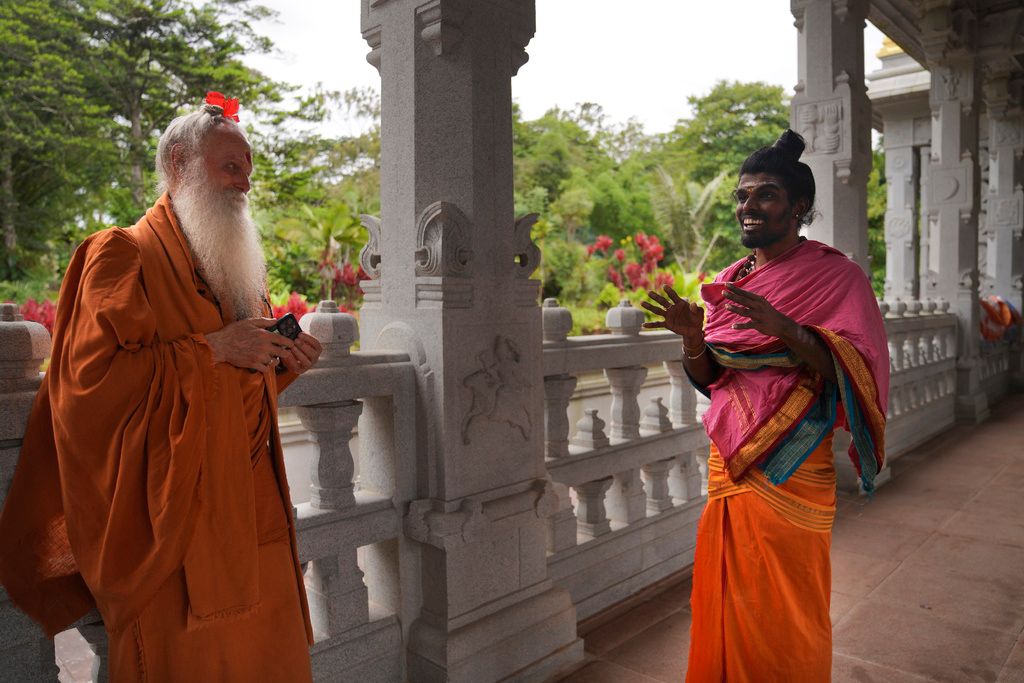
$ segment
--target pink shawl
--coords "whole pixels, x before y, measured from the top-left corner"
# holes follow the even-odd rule
[[[707,310],[706,339],[716,360],[726,369],[710,387],[711,405],[703,418],[709,435],[719,449],[731,477],[737,481],[754,464],[766,469],[775,457],[786,461],[774,468],[773,482],[784,481],[835,424],[854,432],[850,453],[865,489],[871,491],[874,475],[882,465],[889,376],[888,348],[883,321],[869,283],[860,267],[840,252],[820,242],[807,240],[734,283],[740,287],[765,297],[777,310],[818,334],[829,349],[836,364],[838,383],[829,383],[790,354],[781,341],[751,329],[733,330],[730,325],[747,319],[725,309],[720,284],[732,281],[743,260],[723,270],[712,284],[701,287]]]

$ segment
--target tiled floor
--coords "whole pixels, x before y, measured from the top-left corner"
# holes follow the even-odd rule
[[[1024,394],[1015,394],[994,405],[991,419],[980,427],[958,427],[893,463],[893,481],[879,489],[873,500],[843,497],[833,536],[833,682],[894,683],[926,681],[1024,683]],[[561,683],[680,683],[684,678],[689,635],[688,581],[645,601],[626,614],[585,634],[588,663]]]

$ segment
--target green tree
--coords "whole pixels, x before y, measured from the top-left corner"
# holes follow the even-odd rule
[[[157,131],[187,106],[194,107],[209,90],[218,90],[245,102],[244,116],[269,103],[280,101],[282,85],[273,82],[243,63],[247,52],[267,52],[272,46],[269,40],[253,31],[252,22],[272,14],[265,7],[251,4],[249,0],[223,0],[198,4],[182,0],[77,0],[88,47],[83,57],[92,99],[104,106],[116,123],[112,140],[121,157],[112,185],[120,191],[112,196],[111,212],[116,222],[133,222],[146,206],[146,191],[154,184],[146,174],[153,164]]]
[[[99,180],[94,170],[105,155],[101,141],[105,136],[106,119],[101,109],[90,102],[85,77],[76,58],[84,45],[74,6],[61,0],[23,0],[0,3],[0,184],[0,280],[19,280],[40,267],[47,268],[47,256],[53,252],[47,240],[64,229],[75,230],[71,222],[86,202],[79,190]]]
[[[872,286],[876,296],[882,298],[884,294],[886,259],[886,248],[884,223],[887,204],[887,190],[885,174],[885,158],[881,138],[872,153],[872,168],[869,175],[867,192],[868,246],[871,265],[871,276]]]
[[[685,272],[701,270],[710,250],[721,236],[720,231],[709,234],[708,224],[711,213],[715,206],[718,191],[728,174],[724,170],[704,185],[683,176],[674,180],[662,166],[655,168],[656,183],[653,188],[653,207],[656,216],[663,227],[666,239],[676,261]]]

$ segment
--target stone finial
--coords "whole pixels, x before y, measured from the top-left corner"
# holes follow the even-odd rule
[[[907,310],[907,305],[902,299],[896,299],[890,306],[890,317],[895,318],[899,318],[903,317]]]
[[[647,432],[664,432],[671,431],[673,427],[672,421],[669,418],[669,410],[663,403],[662,397],[653,397],[644,412],[643,418],[640,424],[640,430]]]
[[[573,325],[572,313],[568,309],[559,306],[558,300],[554,298],[545,298],[542,305],[543,342],[561,342],[565,341]]]
[[[936,309],[938,313],[948,313],[950,308],[950,302],[942,297],[936,298]]]
[[[0,304],[0,391],[14,391],[26,387],[24,383],[37,380],[41,365],[50,353],[50,336],[44,326],[38,323],[24,320],[17,305],[12,303]]]
[[[935,313],[937,309],[937,305],[935,301],[931,299],[927,299],[922,302],[922,306],[921,315],[931,315]]]
[[[359,338],[358,322],[354,316],[340,311],[337,303],[332,300],[326,300],[319,303],[315,311],[304,315],[300,321],[300,328],[320,341],[323,347],[323,352],[316,367],[329,367],[350,355],[350,348]]]
[[[907,306],[905,315],[910,316],[915,316],[919,315],[922,309],[922,305],[920,301],[916,300],[909,300],[906,305]]]
[[[622,299],[619,305],[610,309],[606,316],[606,325],[613,334],[634,336],[639,335],[646,316],[641,309],[634,307],[628,299]]]
[[[597,409],[584,410],[584,416],[577,423],[577,434],[569,441],[572,445],[590,449],[596,449],[610,446],[610,441],[604,431],[605,421],[599,417]]]
[[[881,314],[883,318],[887,317],[890,310],[890,306],[889,303],[881,299],[877,299],[877,303]]]

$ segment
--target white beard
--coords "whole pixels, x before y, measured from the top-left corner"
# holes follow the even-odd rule
[[[257,228],[249,213],[247,195],[234,189],[218,190],[210,185],[200,161],[188,169],[172,197],[173,209],[190,246],[196,266],[218,300],[231,303],[237,320],[262,316],[266,273],[265,261]]]

